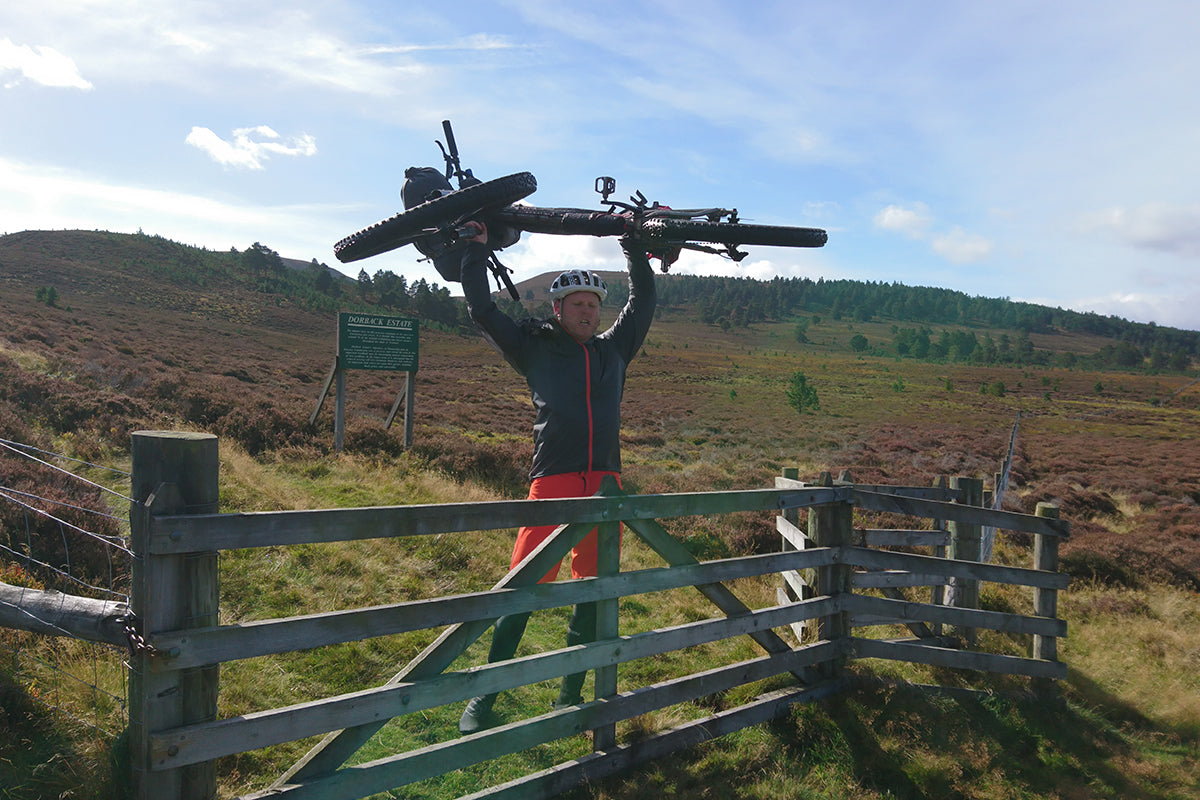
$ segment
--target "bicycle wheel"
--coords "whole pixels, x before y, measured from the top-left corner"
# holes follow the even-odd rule
[[[349,263],[395,249],[411,242],[428,233],[428,229],[436,228],[484,210],[508,205],[532,193],[536,188],[536,180],[530,172],[521,172],[466,187],[416,206],[342,239],[334,245],[335,256],[343,263]]]
[[[655,218],[644,221],[639,232],[648,239],[666,242],[705,242],[732,245],[756,245],[794,247],[823,247],[827,240],[827,233],[824,229],[717,222],[686,219]]]

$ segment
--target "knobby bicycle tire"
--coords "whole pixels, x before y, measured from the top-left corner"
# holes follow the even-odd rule
[[[531,194],[537,187],[535,176],[528,172],[521,172],[466,187],[416,206],[346,237],[334,245],[335,256],[343,263],[349,263],[395,249],[420,238],[426,231],[487,209],[506,206]]]
[[[552,208],[514,205],[494,211],[490,216],[496,221],[530,233],[568,235],[620,236],[628,231],[629,217],[602,211],[574,208]]]
[[[723,222],[665,217],[647,219],[637,225],[626,215],[575,208],[547,208],[515,205],[498,210],[491,215],[493,219],[527,232],[566,235],[619,236],[632,232],[648,240],[666,243],[702,242],[731,245],[752,245],[798,247],[823,247],[827,241],[827,233],[824,229]]]
[[[753,245],[795,247],[823,247],[827,240],[827,233],[824,229],[720,222],[701,220],[662,218],[647,219],[641,226],[640,232],[645,238],[656,241],[676,243],[689,242],[704,242],[731,245]]]

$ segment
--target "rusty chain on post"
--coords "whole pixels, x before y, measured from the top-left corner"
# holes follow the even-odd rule
[[[157,648],[146,639],[141,630],[141,620],[130,611],[115,619],[122,625],[128,641],[128,645],[131,658],[142,652],[152,658],[163,655],[162,651]]]

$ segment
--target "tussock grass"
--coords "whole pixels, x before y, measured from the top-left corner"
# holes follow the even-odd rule
[[[1155,586],[1143,591],[1089,586],[1070,593],[1064,599],[1062,611],[1072,625],[1074,634],[1064,644],[1062,657],[1111,694],[1113,700],[1139,712],[1146,720],[1194,741],[1200,739],[1200,596],[1177,589]]]
[[[11,346],[4,340],[0,340],[0,356],[5,356],[11,359],[24,371],[42,374],[49,374],[50,370],[49,361],[43,354],[30,349]]]

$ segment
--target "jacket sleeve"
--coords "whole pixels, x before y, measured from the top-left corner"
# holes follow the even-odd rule
[[[637,242],[622,239],[621,244],[627,261],[629,276],[629,300],[610,329],[605,335],[610,336],[629,362],[634,358],[643,345],[653,318],[657,301],[656,288],[652,267],[644,250]]]
[[[523,346],[524,338],[518,325],[497,307],[491,293],[487,276],[487,263],[490,251],[484,244],[473,242],[463,250],[461,269],[461,282],[469,313],[484,337],[519,373],[524,374]]]

